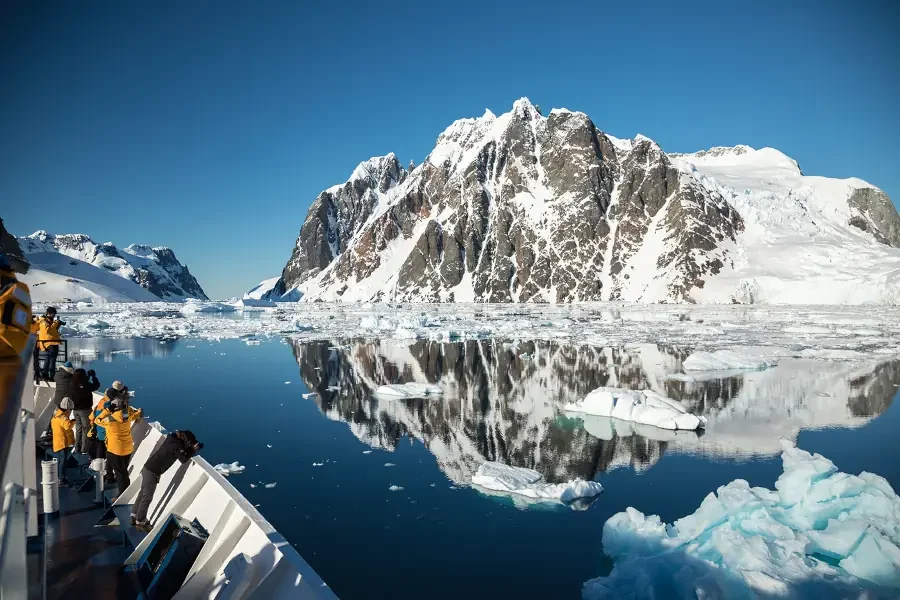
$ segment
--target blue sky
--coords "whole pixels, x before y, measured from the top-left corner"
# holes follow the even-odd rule
[[[894,2],[640,2],[517,2],[385,3],[359,2],[40,2],[13,0],[0,6],[0,193],[4,223],[17,236],[37,230],[86,233],[98,241],[170,245],[214,298],[238,295],[262,279],[280,274],[309,206],[321,189],[345,180],[358,161],[393,151],[404,163],[425,158],[439,133],[456,118],[508,111],[515,99],[525,95],[545,111],[558,106],[586,112],[600,128],[622,138],[645,133],[668,151],[692,151],[715,145],[773,146],[797,159],[806,174],[864,178],[900,199],[900,43],[895,31],[900,9]]]

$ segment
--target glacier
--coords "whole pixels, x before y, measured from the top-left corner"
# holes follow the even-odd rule
[[[585,582],[583,592],[585,600],[608,598],[665,598],[672,597],[729,598],[781,597],[804,598],[841,597],[896,597],[900,592],[900,499],[885,479],[866,471],[857,476],[843,473],[827,458],[801,450],[786,440],[781,440],[783,471],[772,490],[751,486],[739,478],[708,495],[695,512],[668,525],[631,507],[609,518],[603,528],[602,541],[604,552],[616,562],[611,574]]]

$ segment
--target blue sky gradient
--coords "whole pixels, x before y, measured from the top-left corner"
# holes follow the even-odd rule
[[[38,230],[88,233],[94,240],[171,246],[213,298],[238,295],[262,279],[280,274],[311,202],[322,189],[345,180],[360,160],[394,151],[403,162],[424,160],[441,131],[457,118],[504,112],[525,95],[545,111],[557,106],[586,112],[601,129],[622,138],[644,133],[670,152],[687,152],[718,145],[773,146],[797,160],[806,174],[863,178],[900,199],[900,42],[895,30],[900,10],[895,2],[646,2],[634,7],[622,2],[369,2],[41,2],[14,0],[0,5],[0,147],[2,215],[8,229],[19,236]]]

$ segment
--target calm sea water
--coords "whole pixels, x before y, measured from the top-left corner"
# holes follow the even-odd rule
[[[849,367],[840,363],[789,362],[766,372],[694,382],[668,380],[666,374],[677,372],[689,349],[649,346],[621,349],[566,346],[551,343],[509,344],[498,340],[458,343],[341,341],[295,344],[285,341],[161,342],[149,339],[76,339],[69,342],[77,362],[96,369],[104,387],[119,378],[137,393],[133,403],[169,429],[192,429],[206,445],[203,455],[212,463],[239,461],[247,471],[230,479],[343,599],[403,597],[454,598],[579,598],[583,582],[610,571],[601,546],[603,523],[628,505],[671,521],[694,511],[707,494],[737,477],[771,489],[781,470],[777,438],[795,436],[800,447],[827,455],[845,472],[873,471],[887,478],[897,490],[900,479],[899,408],[893,403],[900,380],[900,362]],[[707,434],[700,436],[631,429],[620,423],[565,414],[562,405],[601,385],[659,389],[711,418]],[[523,505],[521,500],[487,495],[467,486],[465,481],[485,459],[539,470],[551,482],[579,477],[599,480],[606,489],[594,502],[572,507],[560,505]],[[446,393],[441,399],[379,401],[371,395],[375,386],[410,381],[441,383]]]

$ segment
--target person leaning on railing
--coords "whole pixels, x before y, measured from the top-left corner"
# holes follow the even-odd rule
[[[149,532],[153,528],[147,519],[147,513],[160,478],[177,460],[183,463],[189,460],[205,446],[198,441],[193,433],[188,430],[180,430],[167,435],[163,443],[147,460],[142,470],[141,488],[132,509],[131,522],[139,531]]]
[[[56,362],[61,342],[60,327],[66,324],[57,317],[57,309],[51,306],[47,308],[44,316],[40,319],[39,326],[39,344],[42,350],[45,354],[45,358],[41,375],[47,381],[52,381],[53,376],[56,369]]]
[[[107,465],[115,475],[120,497],[130,484],[130,479],[128,473],[128,467],[134,448],[134,444],[131,432],[132,422],[139,420],[143,414],[141,409],[135,409],[129,405],[129,395],[128,388],[119,382],[114,382],[112,387],[121,389],[117,397],[111,400],[109,408],[104,408],[100,415],[94,420],[95,424],[104,427],[106,431]],[[111,501],[116,502],[118,496]]]

